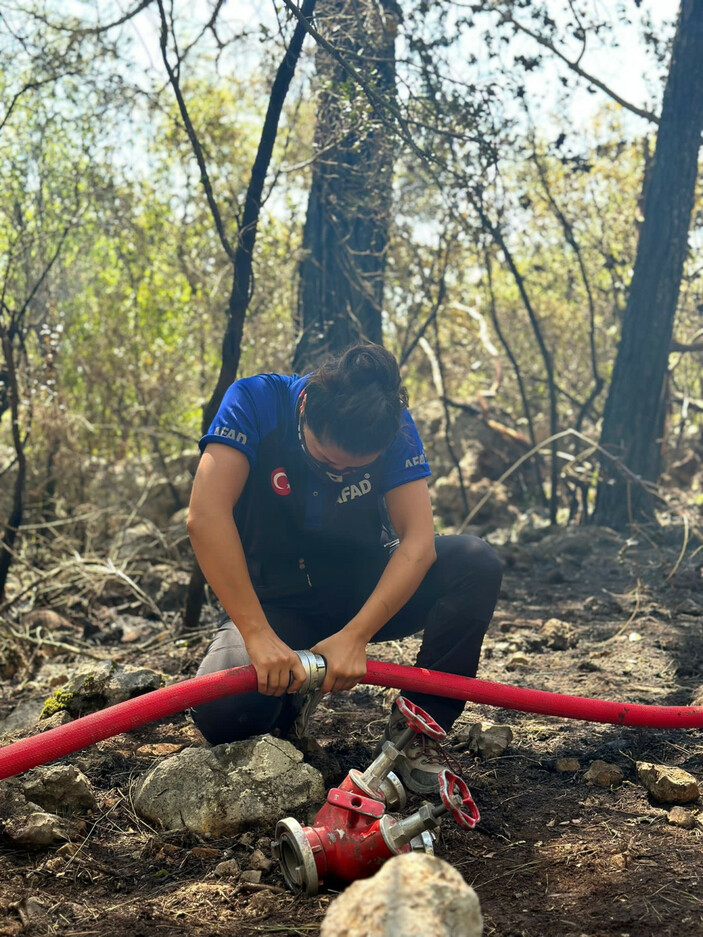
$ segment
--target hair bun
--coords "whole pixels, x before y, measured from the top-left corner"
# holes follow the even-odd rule
[[[373,380],[383,392],[394,392],[400,386],[400,376],[396,361],[388,351],[380,346],[371,344],[351,346],[341,357],[339,371],[349,380],[349,384],[360,389]]]

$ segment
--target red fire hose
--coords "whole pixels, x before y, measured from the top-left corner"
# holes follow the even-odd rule
[[[413,692],[419,692],[516,710],[589,721],[658,728],[703,728],[703,706],[672,707],[612,702],[523,688],[419,668],[368,660],[366,677],[360,682]],[[97,742],[189,708],[226,696],[257,690],[257,679],[253,664],[193,678],[121,703],[0,749],[0,780],[87,747]]]

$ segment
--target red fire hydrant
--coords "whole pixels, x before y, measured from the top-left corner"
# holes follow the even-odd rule
[[[326,801],[310,827],[303,827],[292,817],[281,820],[276,827],[273,854],[280,862],[284,878],[292,891],[314,896],[325,879],[347,882],[370,876],[391,856],[416,850],[432,854],[434,841],[431,831],[439,826],[441,816],[449,811],[464,828],[473,828],[480,818],[478,810],[464,781],[446,769],[439,776],[441,805],[426,804],[408,818],[398,819],[386,812],[387,806],[399,803],[401,810],[405,800],[405,793],[399,781],[391,772],[392,765],[402,756],[402,750],[419,730],[436,738],[446,734],[423,710],[400,697],[397,704],[405,716],[408,727],[396,744],[386,742],[381,753],[363,774],[354,768],[341,785],[329,791]]]

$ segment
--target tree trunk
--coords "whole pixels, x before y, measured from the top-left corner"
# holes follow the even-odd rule
[[[350,79],[341,63],[320,47],[316,56],[318,90],[315,147],[316,154],[303,237],[303,258],[300,265],[298,312],[300,335],[293,362],[295,371],[309,370],[324,354],[337,352],[361,338],[382,343],[383,286],[392,194],[393,142],[386,127],[356,82]],[[318,5],[318,27],[332,45],[362,73],[375,92],[386,101],[395,99],[395,39],[398,23],[397,6],[390,0],[326,0]]]
[[[655,153],[645,201],[645,212],[611,385],[606,403],[600,444],[627,469],[623,471],[609,459],[602,458],[603,476],[598,488],[594,522],[621,529],[631,521],[653,519],[654,499],[632,476],[654,483],[658,476],[666,402],[665,390],[669,352],[693,206],[703,119],[703,1],[682,0],[664,97]]]
[[[14,557],[13,550],[23,518],[24,508],[24,498],[27,470],[26,456],[20,429],[19,403],[20,399],[19,379],[17,375],[13,336],[8,328],[1,327],[0,332],[0,342],[4,356],[9,392],[11,419],[11,434],[17,461],[17,474],[14,486],[10,515],[6,523],[0,543],[0,602],[5,600],[8,575]]]

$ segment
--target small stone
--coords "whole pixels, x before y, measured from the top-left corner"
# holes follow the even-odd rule
[[[469,749],[487,759],[498,757],[503,754],[510,744],[513,738],[513,732],[509,726],[494,724],[487,722],[482,722],[471,725],[468,732],[467,739]]]
[[[694,829],[696,825],[696,819],[693,813],[680,806],[674,806],[667,815],[667,822],[678,827],[689,830]]]
[[[219,850],[212,847],[193,847],[190,851],[192,855],[198,858],[206,860],[209,859],[216,859],[220,858],[221,854]]]
[[[180,752],[185,746],[184,744],[170,743],[153,743],[140,746],[136,751],[136,755],[145,757],[152,756],[166,756]]]
[[[700,792],[696,779],[687,772],[679,768],[642,762],[638,762],[636,766],[638,777],[653,798],[661,803],[682,804],[693,802],[699,798]]]
[[[60,846],[57,850],[57,855],[67,859],[75,855],[80,849],[79,844],[68,842]]]
[[[45,925],[48,921],[48,916],[46,908],[43,902],[34,896],[30,896],[26,901],[25,906],[25,911],[30,924],[35,925]]]
[[[555,762],[555,771],[562,773],[573,773],[577,772],[581,769],[581,765],[577,758],[569,757],[563,757],[561,758],[557,758]]]
[[[578,644],[578,637],[573,627],[569,623],[556,618],[551,618],[546,621],[542,627],[540,633],[543,637],[548,647],[554,650],[565,650],[574,647]]]
[[[52,812],[60,808],[78,809],[86,808],[91,810],[97,808],[97,801],[91,784],[87,777],[73,765],[42,765],[33,769],[24,776],[21,783],[25,797],[48,811]]]
[[[513,653],[508,659],[505,665],[506,669],[511,670],[526,667],[530,664],[530,659],[526,654],[520,653]]]
[[[272,859],[268,858],[260,849],[255,849],[251,855],[248,863],[249,869],[259,870],[263,872],[270,871],[273,867],[274,863]]]
[[[611,788],[622,783],[624,776],[624,772],[616,765],[607,763],[600,760],[595,760],[591,765],[584,775],[584,781],[598,786]]]
[[[261,882],[262,874],[261,870],[253,869],[242,871],[241,876],[241,881],[252,884],[258,884]]]
[[[214,870],[215,875],[219,877],[235,877],[239,875],[240,871],[240,866],[236,859],[230,859],[217,864]]]
[[[50,845],[59,841],[71,840],[71,836],[67,826],[58,816],[38,811],[24,818],[14,817],[5,823],[3,830],[4,836],[13,843],[33,847]]]

